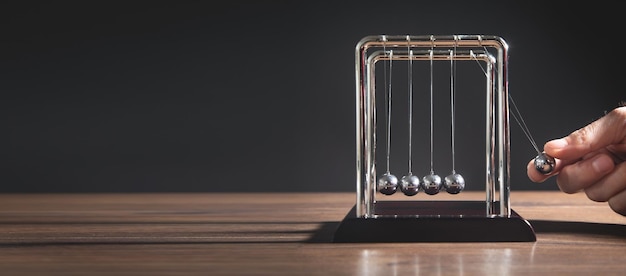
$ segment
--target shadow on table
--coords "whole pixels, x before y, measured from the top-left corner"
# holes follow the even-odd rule
[[[543,220],[529,220],[536,233],[565,233],[574,234],[593,235],[597,235],[626,238],[626,225],[620,224],[595,223],[587,222],[556,221]]]
[[[529,220],[536,234],[547,233],[578,234],[583,235],[597,235],[611,237],[626,238],[626,225],[618,224],[595,223],[585,222],[557,221],[539,220]],[[320,227],[312,233],[311,237],[303,242],[310,243],[332,243],[334,234],[336,230],[339,226],[341,222],[325,222],[320,224]]]

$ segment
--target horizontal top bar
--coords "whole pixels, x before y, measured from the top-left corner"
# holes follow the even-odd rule
[[[450,60],[451,57],[454,60],[471,60],[484,61],[490,63],[495,64],[496,60],[492,55],[487,52],[478,50],[479,51],[460,51],[454,52],[452,56],[450,55],[450,51],[440,50],[435,50],[431,52],[430,50],[414,51],[411,56],[407,51],[393,51],[393,56],[391,57],[388,53],[389,51],[386,52],[382,51],[376,51],[369,55],[368,60],[378,61],[381,60],[428,60]]]
[[[371,36],[366,36],[357,43],[357,50],[365,50],[372,47],[445,47],[488,47],[507,50],[508,46],[505,40],[499,36],[487,35],[373,35]]]

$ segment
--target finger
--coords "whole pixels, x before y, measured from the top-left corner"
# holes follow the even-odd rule
[[[563,138],[550,141],[544,145],[544,151],[549,155],[556,158],[568,160],[578,159],[588,153],[595,151],[613,144],[618,144],[626,138],[626,129],[623,124],[626,120],[626,107],[622,107],[613,110],[605,116]]]
[[[557,179],[557,184],[562,191],[566,193],[574,193],[586,188],[602,179],[606,175],[613,170],[615,164],[611,156],[602,153],[587,159],[581,160],[578,162],[565,166],[561,169]]]
[[[601,202],[605,202],[619,193],[624,190],[626,190],[626,162],[624,162],[615,166],[615,167],[611,172],[594,184],[585,189],[585,192],[588,198],[594,201]]]
[[[536,183],[541,183],[543,182],[551,176],[542,174],[536,170],[534,163],[534,158],[532,161],[531,159],[527,166],[527,172],[528,178],[532,181]]]
[[[625,141],[621,144],[615,144],[607,147],[606,150],[615,156],[616,162],[616,163],[620,161],[618,160],[625,161],[626,161],[626,141]]]
[[[608,203],[611,209],[617,213],[626,216],[626,190],[624,190],[609,199]]]

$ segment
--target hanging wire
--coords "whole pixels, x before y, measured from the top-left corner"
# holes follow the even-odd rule
[[[390,173],[390,157],[391,135],[391,127],[392,105],[392,78],[393,50],[389,50],[389,72],[388,87],[386,95],[387,95],[387,131],[386,136],[387,134],[386,140],[387,144],[386,161],[387,173]],[[388,74],[385,70],[385,76]],[[387,79],[385,79],[385,83],[387,83]]]
[[[451,143],[452,165],[452,173],[455,174],[455,78],[456,70],[454,61],[456,50],[456,42],[453,50],[451,50],[450,55],[450,76],[451,81],[450,86],[450,94],[451,116]]]
[[[431,36],[431,41],[432,43],[430,53],[430,171],[431,175],[434,174],[433,155],[433,65],[434,43],[434,38],[435,37]]]
[[[538,146],[524,120],[511,94],[512,93],[508,93],[508,99],[511,104],[513,108],[513,113],[510,113],[513,117],[516,122],[520,127],[522,131],[529,141],[534,149],[539,155],[541,152]],[[477,58],[474,52],[470,50],[470,54],[472,58],[476,61],[485,75],[485,76],[489,76],[487,72]],[[482,47],[487,54],[487,50],[485,46]]]
[[[411,37],[407,36],[407,46],[409,54],[408,72],[409,86],[408,92],[409,112],[408,118],[409,128],[408,156],[408,171],[409,175],[412,174],[412,128],[413,106],[413,77],[412,79],[413,52],[410,45],[410,38]]]

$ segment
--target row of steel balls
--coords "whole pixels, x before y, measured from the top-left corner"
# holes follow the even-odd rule
[[[381,193],[387,195],[393,195],[399,188],[405,195],[410,196],[416,195],[421,190],[430,195],[434,195],[438,193],[442,190],[446,190],[449,194],[459,194],[465,187],[465,181],[461,174],[454,173],[444,178],[443,184],[440,176],[433,173],[423,177],[422,181],[416,176],[410,173],[404,177],[399,181],[396,176],[386,171],[378,181],[377,186],[377,190]],[[533,159],[536,170],[543,174],[548,174],[552,172],[556,163],[554,158],[543,152]]]
[[[397,177],[391,173],[387,172],[380,177],[377,184],[377,190],[384,195],[393,195],[398,189],[408,196],[412,196],[418,194],[420,190],[429,195],[434,195],[444,190],[451,194],[459,194],[465,187],[465,181],[461,174],[453,173],[445,177],[443,183],[440,176],[433,173],[423,177],[420,182],[420,178],[410,173],[404,177],[399,181]]]

